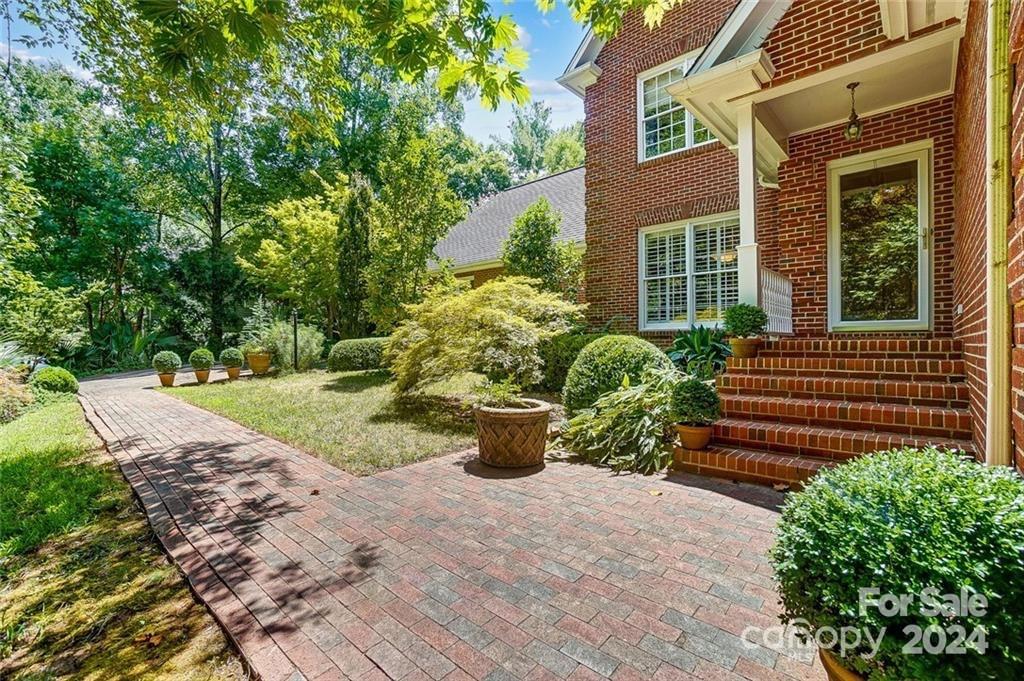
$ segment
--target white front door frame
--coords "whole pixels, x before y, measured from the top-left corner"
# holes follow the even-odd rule
[[[829,332],[869,332],[931,330],[932,321],[933,243],[933,143],[930,139],[834,160],[827,165],[827,211],[828,217],[827,252],[828,328]],[[845,321],[841,320],[840,203],[839,181],[842,175],[908,161],[917,161],[918,174],[919,256],[918,281],[918,318],[913,320],[887,320]]]

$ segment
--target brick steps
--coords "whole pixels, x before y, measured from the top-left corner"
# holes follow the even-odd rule
[[[727,374],[739,375],[805,376],[870,380],[948,382],[963,382],[964,366],[962,360],[900,359],[877,359],[818,357],[759,357],[749,359],[730,358],[727,362]]]
[[[752,450],[713,446],[703,450],[691,450],[679,448],[675,451],[674,469],[690,473],[718,477],[758,484],[769,484],[782,483],[799,485],[814,475],[820,468],[836,464],[822,459]]]
[[[930,444],[943,447],[972,451],[972,442],[953,438],[921,437],[889,432],[844,429],[730,418],[725,418],[715,422],[713,438],[715,444],[741,449],[756,449],[788,454],[837,460],[848,459],[862,454],[902,447],[923,447]]]
[[[961,358],[961,344],[957,341],[947,338],[941,339],[851,339],[845,340],[823,339],[785,339],[765,342],[757,356],[766,357],[798,356],[802,357],[865,358],[957,360]]]
[[[968,405],[968,388],[964,382],[901,381],[741,374],[737,375],[727,373],[718,378],[719,394],[827,400],[841,400],[849,402],[872,402],[958,409],[966,409]]]
[[[732,418],[837,428],[851,430],[882,431],[924,437],[935,437],[965,440],[970,438],[970,416],[966,411],[957,409],[845,401],[737,395],[722,395],[723,415]]]

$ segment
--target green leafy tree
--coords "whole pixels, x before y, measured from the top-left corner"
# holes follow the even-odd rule
[[[414,135],[397,137],[380,169],[381,176],[389,178],[371,212],[370,261],[364,271],[367,290],[366,310],[378,333],[387,332],[406,315],[403,305],[419,302],[431,279],[428,265],[438,241],[446,235],[451,226],[465,216],[465,205],[448,186],[439,148],[431,138]]]
[[[437,129],[432,133],[442,150],[443,155],[450,161],[449,178],[449,185],[461,199],[473,204],[488,196],[508,188],[512,183],[512,173],[508,158],[501,150],[493,146],[485,147],[452,126]]]
[[[555,211],[545,197],[541,197],[516,218],[506,240],[502,245],[502,261],[507,273],[537,279],[545,290],[561,293],[571,299],[577,298],[582,280],[582,256],[573,243],[559,241],[561,215]]]
[[[583,166],[585,159],[585,148],[582,123],[577,123],[554,133],[548,140],[544,148],[543,159],[544,170],[548,173],[555,173]]]
[[[338,295],[338,329],[342,338],[361,338],[369,333],[369,323],[365,307],[367,292],[364,270],[370,262],[371,213],[375,199],[368,180],[357,174],[352,179],[341,205],[337,231]]]
[[[67,288],[53,289],[42,286],[34,281],[30,281],[4,304],[4,313],[0,318],[0,337],[16,342],[20,348],[31,355],[51,357],[66,349],[72,333],[78,325],[82,315],[81,299]]]
[[[522,180],[536,177],[544,172],[544,159],[545,149],[553,133],[550,121],[551,108],[541,102],[536,101],[525,107],[516,107],[513,112],[513,119],[509,126],[510,141],[498,141],[499,146],[509,155],[516,179]]]

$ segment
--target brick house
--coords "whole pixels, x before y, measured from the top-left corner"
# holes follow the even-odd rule
[[[1023,3],[946,0],[784,0],[775,2],[691,0],[668,12],[661,26],[649,30],[637,13],[626,15],[622,30],[609,42],[588,34],[559,81],[584,99],[586,116],[586,291],[594,325],[620,319],[619,327],[665,345],[678,330],[717,322],[725,308],[738,301],[760,304],[769,314],[771,340],[755,360],[734,360],[718,382],[725,412],[708,451],[677,453],[677,463],[688,470],[756,481],[801,480],[821,465],[878,449],[934,443],[961,448],[990,463],[1024,465],[1024,252]],[[990,84],[985,73],[989,64],[1002,65]],[[860,135],[848,129],[855,108]]]

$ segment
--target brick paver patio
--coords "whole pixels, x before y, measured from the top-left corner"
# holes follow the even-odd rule
[[[805,650],[745,646],[740,636],[748,625],[774,626],[776,602],[764,553],[771,542],[780,495],[767,489],[684,476],[661,478],[613,475],[590,466],[553,463],[533,474],[503,474],[477,464],[469,451],[357,479],[298,450],[152,390],[156,376],[135,374],[83,381],[81,403],[142,501],[161,542],[262,679],[614,679],[741,679],[824,678]]]

